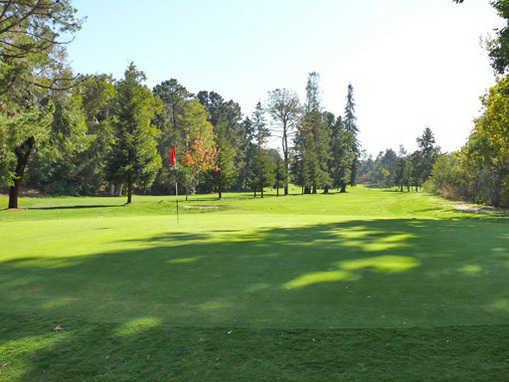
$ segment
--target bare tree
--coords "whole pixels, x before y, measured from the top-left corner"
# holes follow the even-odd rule
[[[289,155],[288,136],[290,135],[291,131],[298,121],[301,111],[300,103],[298,97],[295,92],[287,89],[276,89],[269,92],[268,109],[272,117],[280,126],[282,143],[283,159],[284,163],[283,170],[284,195],[288,195],[288,181]]]

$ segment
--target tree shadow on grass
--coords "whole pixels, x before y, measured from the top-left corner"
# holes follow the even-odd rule
[[[126,204],[106,204],[104,205],[80,205],[60,206],[38,207],[31,207],[25,209],[27,210],[55,210],[84,209],[105,208],[120,207],[122,207]]]
[[[476,365],[493,365],[486,375],[497,376],[504,366],[501,347],[493,338],[507,338],[509,311],[507,276],[509,269],[509,240],[507,220],[465,219],[445,220],[390,219],[386,220],[362,220],[289,228],[264,229],[248,232],[211,232],[207,234],[171,233],[141,240],[143,248],[78,257],[42,259],[18,259],[0,263],[0,301],[2,321],[0,339],[15,355],[11,362],[27,364],[18,380],[152,380],[174,378],[181,380],[244,380],[282,377],[292,380],[313,380],[346,377],[364,379],[359,363],[379,377],[421,378],[432,369],[441,370],[449,365],[454,376],[469,379]],[[469,358],[473,348],[482,350],[472,360],[474,367],[457,366],[457,357]],[[402,367],[410,352],[418,365]],[[432,362],[421,355],[430,352],[438,356]],[[65,329],[55,334],[51,331],[58,324]],[[445,342],[444,337],[458,339],[453,345]]]

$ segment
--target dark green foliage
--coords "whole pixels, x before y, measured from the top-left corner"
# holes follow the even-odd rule
[[[229,141],[223,136],[219,134],[216,137],[216,142],[218,149],[218,154],[215,162],[216,166],[216,170],[209,170],[205,175],[205,182],[209,184],[212,190],[218,193],[218,198],[222,199],[222,193],[230,188],[234,184],[236,175],[235,159],[236,151]]]
[[[295,140],[295,150],[297,154],[294,158],[296,162],[293,168],[301,173],[295,175],[295,180],[297,184],[303,187],[304,193],[316,193],[319,188],[328,189],[332,183],[329,174],[329,162],[331,157],[330,146],[331,130],[330,125],[330,113],[322,113],[319,99],[318,74],[314,72],[309,74],[306,89],[307,96],[306,98],[305,113],[298,124]]]
[[[270,130],[268,129],[264,114],[264,111],[260,102],[258,102],[256,106],[251,119],[252,123],[252,132],[253,136],[252,147],[252,153],[253,157],[249,159],[250,166],[248,182],[255,196],[259,190],[260,195],[263,199],[264,193],[264,187],[273,186],[275,182],[275,164],[272,157],[264,147],[270,135]]]
[[[394,185],[398,187],[401,192],[403,192],[405,186],[409,192],[412,184],[412,179],[413,165],[411,159],[407,154],[405,148],[401,145],[398,155],[394,177]]]
[[[82,162],[83,153],[90,149],[94,143],[92,137],[86,135],[87,127],[81,97],[70,94],[58,98],[55,102],[51,125],[48,137],[48,144],[41,146],[34,154],[29,169],[26,183],[28,187],[33,187],[45,193],[62,194],[75,194],[86,193],[87,179],[82,179],[81,173],[84,166]]]
[[[331,157],[329,166],[329,170],[332,181],[332,185],[334,188],[338,188],[345,193],[347,185],[351,182],[351,173],[353,162],[355,158],[354,154],[351,148],[353,144],[354,137],[352,133],[347,132],[341,116],[338,117],[332,126],[331,143]]]
[[[276,163],[273,156],[270,151],[262,147],[258,147],[255,153],[254,158],[254,163],[251,182],[255,197],[258,190],[260,193],[260,197],[264,198],[264,187],[271,187],[275,185],[276,181],[275,175],[276,171]]]
[[[253,143],[255,139],[255,135],[253,123],[249,117],[246,117],[242,122],[242,135],[241,144],[239,148],[243,159],[242,165],[240,168],[237,181],[239,190],[252,190],[250,182],[252,176],[252,172],[256,150],[256,145]]]
[[[239,149],[242,147],[247,147],[247,143],[243,140],[246,138],[241,121],[241,110],[239,105],[232,100],[226,101],[218,94],[214,92],[200,91],[197,96],[198,100],[204,105],[209,114],[209,121],[212,123],[218,152],[216,160],[216,169],[208,171],[205,177],[205,187],[216,191],[220,199],[223,192],[231,189],[234,185],[238,175],[245,166],[247,152]]]
[[[181,121],[183,116],[186,103],[193,95],[175,79],[170,79],[155,86],[152,93],[163,102],[163,107],[161,111],[157,113],[154,119],[154,123],[160,131],[160,135],[158,141],[158,150],[162,158],[162,164],[151,188],[152,192],[159,194],[175,193],[175,185],[176,177],[179,184],[185,184],[184,174],[180,171],[176,172],[170,169],[169,156],[172,146],[176,145],[178,153],[176,161],[180,161],[182,152],[185,148],[185,139]]]
[[[385,187],[392,187],[395,183],[394,181],[396,172],[398,167],[398,159],[397,155],[395,151],[391,149],[388,149],[384,152],[380,152],[376,158],[374,167],[372,175],[370,180],[379,185]]]
[[[270,158],[270,160],[273,164],[274,172],[273,186],[276,190],[276,196],[280,195],[279,189],[284,187],[285,175],[285,171],[284,162],[280,154],[277,150],[273,149],[267,150],[267,154]]]
[[[297,130],[295,150],[300,152],[301,168],[303,181],[300,185],[304,187],[305,193],[316,193],[318,188],[324,188],[330,186],[331,180],[329,176],[328,167],[330,155],[330,140],[329,131],[326,123],[323,118],[323,114],[319,112],[314,111],[305,114],[301,120]]]
[[[68,89],[73,80],[72,75],[65,62],[65,52],[60,36],[65,35],[71,37],[80,27],[80,22],[76,17],[76,11],[71,5],[69,0],[56,1],[42,0],[31,0],[25,1],[13,0],[0,3],[0,102],[2,106],[0,112],[0,166],[0,184],[9,187],[9,208],[17,208],[20,188],[25,176],[25,170],[29,164],[33,151],[50,143],[51,120],[53,116],[54,103],[62,89]]]
[[[430,177],[433,165],[440,152],[440,148],[436,145],[434,136],[430,128],[425,128],[421,137],[417,137],[418,150],[412,154],[412,175],[414,184],[417,188],[420,186]]]
[[[113,182],[127,184],[127,204],[132,202],[133,187],[146,188],[151,185],[161,165],[161,158],[157,150],[158,129],[152,124],[158,105],[150,90],[141,83],[146,79],[144,73],[138,70],[132,62],[125,72],[125,78],[117,83],[118,103],[116,108],[115,133],[115,138],[110,159],[108,163],[108,177]]]
[[[432,167],[440,152],[439,148],[435,143],[434,135],[430,129],[426,128],[421,137],[416,138],[419,149],[409,155],[402,145],[398,154],[391,148],[379,153],[374,161],[370,158],[366,159],[360,163],[361,172],[360,177],[363,181],[385,187],[392,187],[397,186],[401,192],[405,188],[409,191],[412,186],[417,192],[424,182],[430,177]]]
[[[347,95],[347,100],[344,113],[344,128],[348,136],[348,150],[353,158],[351,164],[349,185],[355,185],[356,183],[360,154],[360,144],[357,137],[358,133],[357,120],[355,112],[355,103],[353,89],[351,82],[348,86]]]
[[[51,136],[51,145],[35,152],[33,161],[28,170],[27,186],[49,194],[64,194],[81,195],[94,194],[106,184],[105,159],[109,155],[113,138],[113,130],[112,123],[114,116],[114,107],[116,100],[116,91],[112,77],[105,75],[85,76],[71,95],[57,103]]]

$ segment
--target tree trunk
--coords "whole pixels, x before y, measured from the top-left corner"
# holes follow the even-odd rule
[[[18,200],[19,194],[20,180],[16,179],[14,181],[14,185],[9,188],[9,197],[8,208],[11,209],[17,209],[18,207]]]
[[[312,189],[312,193],[315,194],[317,193],[317,188],[316,184],[313,184]]]
[[[329,192],[329,186],[326,185],[324,188],[323,192],[324,194],[328,194]]]
[[[279,197],[279,186],[277,186],[276,189],[276,196]]]
[[[403,184],[400,184],[400,192],[403,192]]]
[[[129,181],[127,185],[127,204],[131,204],[132,202],[132,183]]]
[[[305,186],[304,188],[304,192],[302,193],[306,194],[310,194],[311,192],[311,190],[309,186]]]
[[[344,184],[341,186],[340,193],[346,193],[346,184]]]
[[[20,186],[23,178],[25,169],[30,155],[33,147],[35,143],[35,139],[32,137],[28,138],[28,139],[15,149],[15,154],[17,158],[17,162],[15,172],[15,176],[14,183],[9,189],[9,196],[8,209],[14,209],[18,208],[18,202]]]
[[[284,165],[284,194],[286,197],[289,193],[288,181],[288,177],[289,159],[288,147],[287,136],[287,126],[285,121],[283,124],[283,132],[282,143],[283,147]]]
[[[495,207],[500,207],[501,201],[501,197],[503,185],[503,176],[502,176],[499,171],[498,173],[495,177],[494,187],[493,188],[491,198],[491,204]]]
[[[218,191],[218,199],[222,199],[222,191],[220,188]]]
[[[253,192],[253,197],[256,198],[256,195],[257,193],[255,188]]]
[[[260,190],[261,198],[264,198],[264,194],[263,185]]]

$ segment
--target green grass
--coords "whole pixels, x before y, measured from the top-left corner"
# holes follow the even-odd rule
[[[123,206],[124,198],[104,197],[23,198],[20,205],[24,210],[0,212],[0,381],[330,381],[509,380],[509,219],[470,214],[454,210],[448,201],[420,193],[403,193],[357,187],[347,194],[293,196],[253,200],[250,194],[229,194],[220,202],[212,195],[198,195],[182,203],[180,224],[176,225],[174,197],[164,196],[136,196],[132,206]]]

